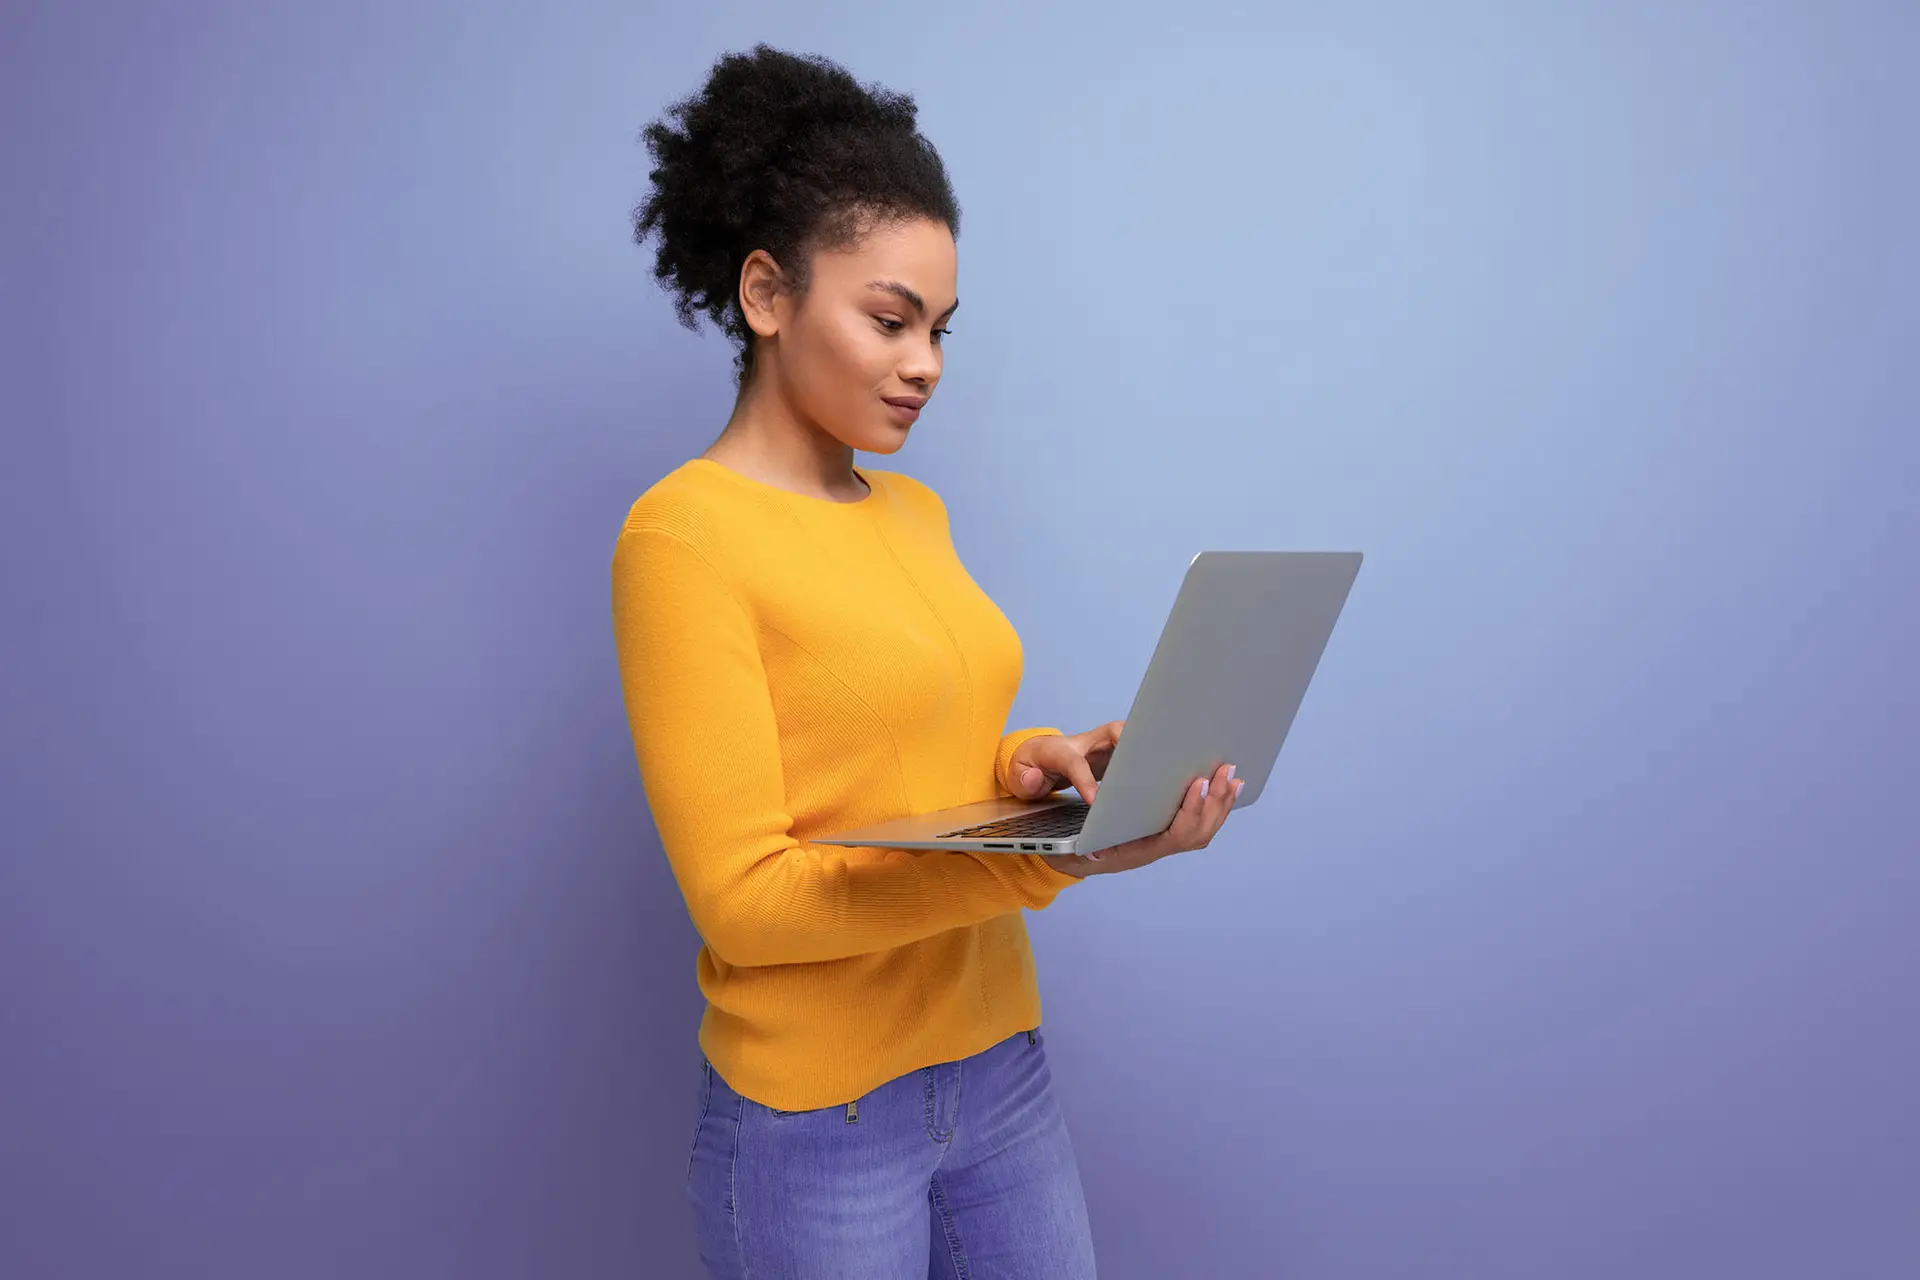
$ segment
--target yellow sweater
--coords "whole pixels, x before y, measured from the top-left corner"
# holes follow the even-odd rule
[[[854,503],[794,494],[697,457],[662,478],[633,504],[612,557],[612,612],[626,706],[643,784],[663,847],[701,937],[696,976],[707,1003],[698,1041],[720,1075],[741,1094],[781,1110],[810,1109],[844,1103],[909,1070],[970,1055],[1041,1021],[1034,966],[1021,908],[1042,909],[1075,880],[1035,856],[824,846],[808,842],[813,834],[1007,794],[1007,762],[1019,743],[1055,728],[1002,731],[1024,669],[1019,635],[957,558],[943,502],[931,488],[902,473],[858,467],[872,492]]]

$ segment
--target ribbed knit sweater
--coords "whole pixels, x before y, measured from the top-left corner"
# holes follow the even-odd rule
[[[721,1076],[742,1095],[784,1111],[839,1105],[913,1069],[971,1055],[1040,1021],[1039,993],[1022,908],[1041,909],[1076,880],[1034,856],[814,845],[808,836],[1012,793],[1005,772],[1014,749],[1050,727],[1003,731],[1024,667],[1017,631],[968,573],[954,549],[945,504],[930,487],[900,472],[856,467],[871,492],[851,503],[793,493],[700,457],[665,475],[632,505],[612,557],[612,613],[625,701],[642,783],[665,852],[701,941],[695,974],[707,1002],[698,1043]]]

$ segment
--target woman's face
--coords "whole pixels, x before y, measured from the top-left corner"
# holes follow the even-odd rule
[[[884,454],[900,449],[918,412],[916,406],[932,395],[942,373],[944,325],[957,307],[955,241],[943,221],[918,219],[875,226],[850,250],[817,252],[812,261],[810,288],[798,301],[779,308],[777,378],[793,411],[802,420],[855,449]]]

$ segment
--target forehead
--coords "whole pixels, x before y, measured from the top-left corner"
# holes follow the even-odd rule
[[[857,244],[842,250],[824,250],[817,254],[813,266],[816,282],[863,291],[875,278],[896,280],[920,293],[936,313],[954,300],[957,272],[957,256],[954,238],[944,223],[926,218],[903,223],[891,222],[869,228]]]

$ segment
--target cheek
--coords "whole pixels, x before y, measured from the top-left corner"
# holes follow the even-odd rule
[[[810,332],[801,376],[810,398],[825,402],[843,401],[863,396],[884,380],[892,363],[882,334],[863,332],[864,320],[856,320],[849,323],[820,327]]]

